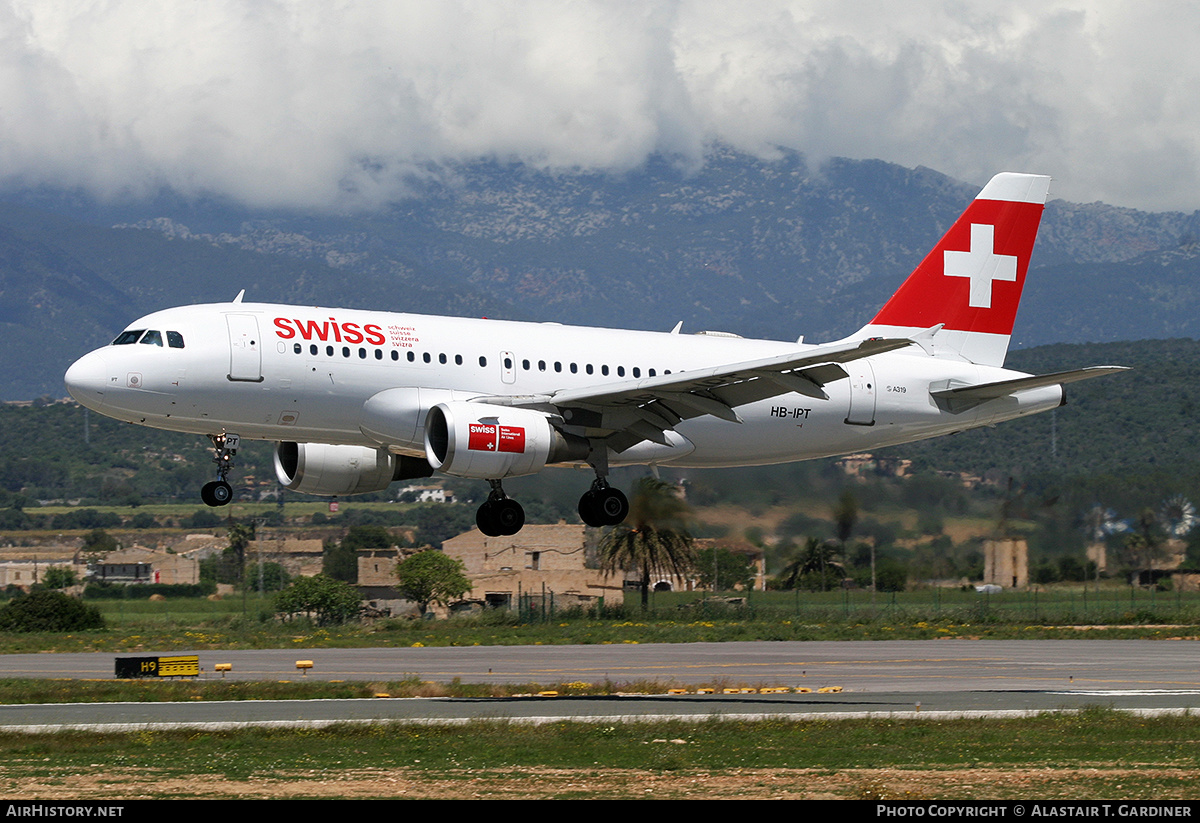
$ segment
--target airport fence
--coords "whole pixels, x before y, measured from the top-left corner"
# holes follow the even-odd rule
[[[1200,593],[1112,585],[1095,588],[1036,587],[989,592],[932,587],[903,592],[874,593],[856,588],[826,592],[792,591],[745,592],[654,592],[647,612],[642,612],[639,592],[626,592],[624,605],[595,604],[583,608],[570,596],[556,597],[554,592],[521,598],[515,609],[522,621],[560,619],[576,615],[608,618],[785,620],[819,624],[869,622],[940,622],[1075,625],[1200,624]]]

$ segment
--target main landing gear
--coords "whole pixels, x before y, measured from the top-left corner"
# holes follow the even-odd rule
[[[490,537],[515,535],[524,525],[525,515],[520,504],[506,495],[499,480],[490,480],[492,490],[488,498],[477,510],[476,525],[483,534]],[[604,479],[598,477],[593,483],[592,488],[580,498],[578,511],[585,524],[594,527],[616,525],[624,520],[629,510],[628,500],[620,490],[610,487]]]
[[[229,472],[233,466],[233,458],[236,453],[240,440],[239,435],[222,433],[218,435],[209,435],[215,450],[214,461],[217,465],[218,480],[207,483],[201,488],[201,496],[204,503],[211,507],[217,507],[229,504],[233,496],[233,489],[226,479]]]
[[[579,515],[585,524],[594,527],[616,525],[625,520],[629,510],[628,498],[619,490],[611,487],[603,477],[597,477],[590,490],[581,497],[578,506]]]
[[[506,495],[499,480],[490,480],[492,488],[488,498],[477,510],[476,523],[480,531],[485,535],[491,537],[515,535],[524,525],[525,517],[523,509],[519,503]]]

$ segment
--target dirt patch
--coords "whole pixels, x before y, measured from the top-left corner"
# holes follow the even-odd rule
[[[215,774],[169,775],[154,769],[106,769],[104,774],[81,775],[51,772],[36,776],[15,776],[0,769],[0,793],[13,800],[128,800],[154,798],[347,798],[484,799],[617,798],[674,799],[841,799],[898,800],[1038,798],[1048,800],[1091,799],[1102,797],[1137,799],[1145,791],[1157,798],[1194,799],[1200,797],[1200,769],[1109,769],[982,768],[938,770],[868,769],[824,770],[805,769],[737,770],[719,773],[693,770],[579,770],[524,768],[510,770],[425,772],[417,769],[352,769],[340,772],[283,771],[238,778]]]

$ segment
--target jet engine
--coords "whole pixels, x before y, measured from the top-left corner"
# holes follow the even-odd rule
[[[355,494],[383,490],[393,481],[431,476],[434,470],[424,459],[395,455],[386,450],[359,446],[308,443],[280,442],[275,446],[274,461],[277,478],[287,489],[315,495],[330,496]]]
[[[585,438],[559,432],[544,414],[531,410],[469,402],[448,402],[435,405],[428,413],[425,424],[426,459],[434,469],[453,476],[481,479],[489,479],[536,474],[548,463],[585,460],[591,448]]]

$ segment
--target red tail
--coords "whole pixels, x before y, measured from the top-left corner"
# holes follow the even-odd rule
[[[945,328],[935,336],[937,343],[975,362],[1002,365],[1013,326],[1050,181],[1046,176],[1004,173],[995,176],[863,331],[871,336],[884,331],[890,335],[912,334],[942,323]]]

